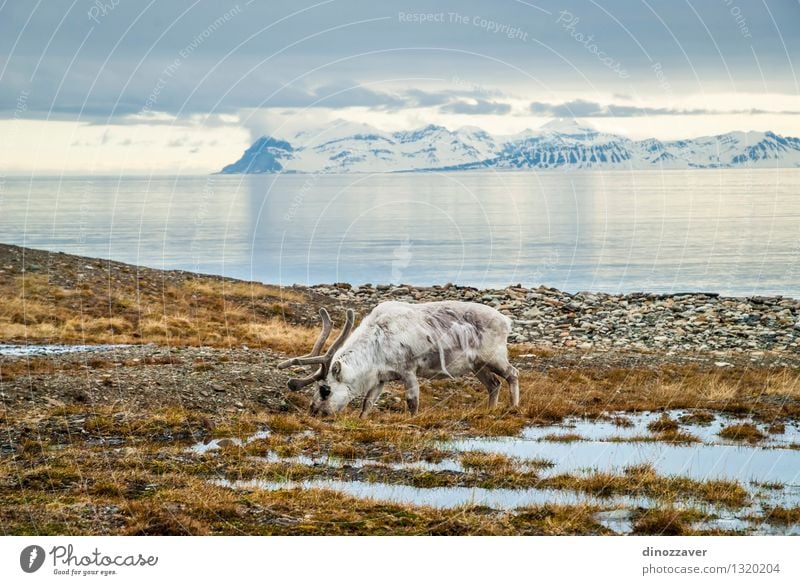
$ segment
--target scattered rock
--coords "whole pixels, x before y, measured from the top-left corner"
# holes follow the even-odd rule
[[[363,316],[380,302],[410,296],[417,302],[444,300],[461,300],[478,302],[492,306],[511,317],[514,323],[510,342],[575,348],[582,351],[621,348],[669,350],[678,352],[719,351],[725,355],[732,350],[784,351],[800,349],[800,300],[779,297],[723,297],[709,292],[668,294],[646,293],[613,294],[596,292],[581,292],[573,295],[553,288],[526,289],[520,286],[497,289],[478,290],[471,287],[450,284],[442,286],[423,287],[380,285],[347,290],[328,285],[295,288],[318,296],[322,304],[336,303],[342,307],[353,307]]]

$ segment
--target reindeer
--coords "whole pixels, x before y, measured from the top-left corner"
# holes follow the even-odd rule
[[[501,383],[497,375],[508,382],[513,408],[519,405],[518,371],[508,362],[506,343],[511,324],[510,319],[494,309],[483,304],[455,301],[443,301],[414,304],[389,300],[376,306],[354,331],[355,312],[348,308],[342,331],[324,355],[322,349],[331,331],[332,323],[327,310],[321,308],[322,331],[309,354],[289,359],[279,364],[278,368],[317,365],[317,371],[305,377],[289,379],[288,387],[297,390],[317,381],[310,410],[313,416],[334,415],[342,410],[355,396],[363,396],[360,417],[366,417],[388,381],[399,380],[404,384],[407,409],[412,414],[417,414],[419,406],[419,377],[426,378],[458,377],[473,373],[488,391],[490,407],[497,406]]]

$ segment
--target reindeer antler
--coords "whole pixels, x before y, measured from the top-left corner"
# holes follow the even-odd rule
[[[317,380],[323,379],[326,375],[334,354],[339,349],[351,332],[356,315],[352,309],[347,309],[345,323],[339,335],[325,354],[319,355],[331,331],[332,323],[329,315],[326,309],[320,308],[320,315],[322,319],[323,328],[310,353],[281,362],[277,367],[281,370],[291,366],[314,365],[320,365],[316,372],[302,378],[293,378],[288,381],[289,388],[293,390],[299,390]]]
[[[319,355],[332,329],[332,322],[328,312],[325,308],[321,308],[319,312],[322,322],[322,330],[313,347],[311,352],[301,357],[311,357]],[[289,388],[296,391],[317,380],[323,378],[323,369],[319,368],[316,372],[302,378],[293,378],[288,381]],[[283,362],[277,367],[284,368],[292,364],[290,359],[285,362]]]

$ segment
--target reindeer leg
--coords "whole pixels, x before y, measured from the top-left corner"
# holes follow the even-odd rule
[[[496,374],[505,379],[509,386],[512,407],[519,407],[519,391],[518,372],[516,368],[510,364],[507,360],[504,360],[488,364],[490,369]]]
[[[493,373],[486,366],[482,366],[474,371],[474,372],[479,381],[486,387],[489,395],[489,406],[493,408],[497,406],[499,398],[499,391],[501,383]]]
[[[382,392],[384,383],[380,382],[366,393],[363,400],[360,418],[365,418]]]
[[[406,399],[407,407],[411,415],[417,414],[419,407],[419,383],[415,374],[413,373],[409,373],[402,379],[405,387]]]

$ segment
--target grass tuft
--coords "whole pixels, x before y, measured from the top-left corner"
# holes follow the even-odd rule
[[[679,427],[678,423],[670,418],[667,414],[663,414],[657,419],[650,422],[647,426],[648,430],[655,433],[673,433],[678,431]]]
[[[777,506],[777,507],[766,508],[764,511],[764,518],[767,522],[786,526],[800,524],[800,506],[792,507],[789,508]]]
[[[738,441],[746,441],[752,443],[760,441],[766,438],[766,435],[759,430],[756,426],[750,423],[741,423],[727,426],[720,431],[719,435],[723,438]]]

